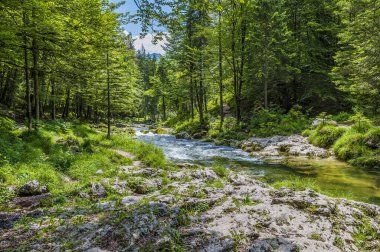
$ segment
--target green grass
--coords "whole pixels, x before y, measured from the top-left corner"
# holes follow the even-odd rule
[[[293,177],[295,178],[276,181],[270,185],[274,187],[274,188],[279,189],[285,187],[292,189],[296,191],[301,191],[309,188],[319,193],[332,197],[344,198],[349,199],[355,199],[352,194],[348,193],[342,188],[342,190],[337,189],[333,190],[329,189],[323,189],[314,179],[310,178],[305,178]]]
[[[355,166],[370,169],[380,169],[380,127],[376,127],[372,122],[367,119],[360,117],[360,118],[355,117],[355,122],[352,126],[347,128],[331,125],[320,125],[314,129],[308,129],[303,132],[303,135],[309,137],[309,142],[319,147],[328,148],[332,147],[334,154],[339,160],[346,161]]]
[[[314,130],[310,131],[309,136],[309,142],[314,145],[324,148],[328,148],[332,146],[336,141],[338,139],[345,133],[346,129],[344,128],[338,127],[331,125],[320,125]],[[305,133],[302,135],[306,135]]]
[[[77,201],[78,193],[89,191],[91,182],[101,181],[103,177],[112,178],[118,176],[118,170],[121,165],[132,165],[132,160],[116,153],[113,149],[117,149],[133,153],[137,159],[152,167],[166,168],[167,164],[163,152],[154,146],[132,140],[128,131],[119,133],[108,140],[105,134],[97,132],[88,125],[76,122],[54,121],[40,121],[36,130],[29,132],[24,128],[18,130],[11,119],[0,118],[0,202],[4,203],[16,196],[6,188],[10,186],[18,187],[31,180],[38,180],[42,185],[46,186],[53,196],[53,203],[68,204],[72,201]],[[110,197],[117,192],[106,187],[107,192],[111,193]],[[100,168],[104,174],[95,174]]]
[[[229,170],[227,168],[220,164],[214,164],[212,168],[213,170],[219,177],[224,178],[228,176],[229,172]]]
[[[368,241],[372,240],[375,241],[379,239],[380,239],[380,235],[378,231],[372,226],[368,219],[364,219],[362,223],[361,224],[356,226],[356,228],[355,232],[353,236],[355,243],[359,248],[364,249],[363,245]]]

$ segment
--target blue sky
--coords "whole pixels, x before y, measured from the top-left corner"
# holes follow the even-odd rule
[[[133,0],[126,0],[126,3],[116,10],[120,13],[124,13],[128,12],[131,14],[136,14],[137,10],[137,6],[135,4]],[[126,30],[131,33],[132,33],[133,36],[138,36],[141,30],[140,26],[139,24],[135,24],[131,23],[129,24],[124,26],[125,30]],[[110,0],[110,2],[114,3],[118,3],[122,1],[120,0]]]
[[[123,27],[127,33],[132,33],[133,37],[135,40],[134,45],[136,49],[141,49],[142,45],[143,45],[146,51],[152,53],[159,53],[163,55],[164,51],[161,46],[166,42],[164,41],[160,41],[155,46],[152,42],[153,35],[151,34],[147,34],[144,38],[140,38],[138,34],[142,31],[141,30],[140,24],[129,23],[131,24],[124,25]],[[126,3],[119,8],[118,8],[116,12],[123,13],[129,12],[131,14],[136,14],[137,10],[137,6],[135,4],[133,0],[126,0]],[[110,0],[110,2],[116,3],[121,2],[121,0]]]

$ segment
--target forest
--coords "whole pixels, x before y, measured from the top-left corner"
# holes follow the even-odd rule
[[[0,250],[25,250],[124,251],[135,249],[144,251],[233,251],[276,251],[275,246],[283,251],[380,251],[380,225],[376,216],[380,216],[380,148],[380,1],[370,0],[130,0],[0,0],[0,238]],[[310,218],[294,220],[308,226],[302,234],[307,241],[298,240],[282,229],[277,219],[272,221],[287,242],[272,241],[269,226],[260,220],[253,225],[256,231],[242,225],[240,234],[228,225],[214,207],[221,205],[225,214],[246,213],[241,209],[250,208],[262,219],[278,212],[277,205],[291,207],[288,212],[322,216],[321,224],[333,226],[320,233]],[[136,47],[135,40],[153,36],[152,43],[162,45],[164,53],[152,53],[145,46]],[[216,233],[214,239],[207,233],[189,235],[183,230],[192,225]],[[210,229],[192,220],[211,215],[216,224]],[[242,170],[258,169],[266,174],[261,178],[238,174]],[[93,225],[81,234],[88,243],[78,238],[77,227],[87,223]],[[356,220],[343,224],[351,227],[343,231],[339,223],[343,214]],[[132,24],[140,27],[139,38],[124,28]],[[227,186],[232,186],[239,197],[226,196]],[[249,190],[262,193],[262,200],[249,194]],[[149,208],[154,222],[144,222]],[[306,203],[297,201],[298,195],[311,198]],[[274,191],[269,192],[259,183],[269,183]],[[91,235],[91,230],[103,229],[97,237]],[[214,200],[212,195],[225,194],[223,199]],[[50,212],[34,215],[36,209]],[[350,238],[339,236],[339,232],[346,232]],[[60,212],[66,212],[68,217],[57,217]],[[123,225],[132,225],[128,232],[123,229]],[[357,201],[334,199],[323,195]],[[140,237],[151,234],[147,241]],[[168,223],[174,212],[176,219]],[[227,225],[232,233],[224,233]],[[108,217],[98,209],[107,210]],[[291,225],[293,218],[283,222]],[[106,222],[113,230],[103,227]],[[177,212],[170,208],[179,205]],[[215,149],[217,154],[208,156]]]

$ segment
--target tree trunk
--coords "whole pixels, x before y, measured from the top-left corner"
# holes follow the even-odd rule
[[[66,95],[66,99],[63,111],[62,116],[63,119],[67,119],[69,114],[70,98],[70,88],[67,88]]]
[[[236,112],[235,110],[237,122],[239,125],[240,119],[240,99],[238,91],[238,69],[236,55],[236,43],[235,39],[236,25],[236,20],[235,13],[236,5],[235,1],[232,0],[232,32],[231,30],[232,35],[231,42],[232,40],[231,47],[232,58],[233,78],[234,97],[236,108]]]
[[[109,64],[109,55],[107,50],[106,60],[107,68],[107,138],[110,139],[111,137],[111,114],[110,105],[111,107],[110,100],[110,81]]]
[[[237,88],[238,96],[237,116],[237,120],[239,124],[241,120],[241,104],[242,94],[242,90],[244,79],[244,74],[245,54],[245,48],[246,30],[247,26],[246,25],[246,20],[243,15],[245,15],[243,6],[241,3],[241,16],[243,16],[243,18],[241,26],[241,42],[240,40],[241,45],[240,60],[239,79],[239,83]]]
[[[55,92],[55,81],[53,78],[51,81],[52,88],[51,91],[51,95],[52,107],[51,116],[52,120],[56,120],[56,109]]]
[[[223,80],[222,61],[222,38],[221,19],[221,11],[219,11],[218,14],[218,29],[219,27],[218,34],[218,57],[219,65],[218,63],[219,69],[219,90],[220,108],[220,130],[222,130],[223,126],[224,119],[223,102]],[[219,6],[221,3],[221,1],[219,0]]]
[[[25,74],[26,90],[26,98],[27,108],[28,126],[28,130],[31,131],[32,129],[32,112],[31,103],[30,90],[29,77],[28,58],[28,41],[26,33],[26,31],[24,31],[24,70]],[[24,26],[26,26],[28,22],[27,17],[25,11],[23,14],[23,18]]]
[[[163,120],[166,120],[166,109],[165,96],[162,96],[163,110]]]
[[[39,92],[38,73],[38,53],[37,42],[35,38],[33,37],[32,41],[32,45],[33,63],[33,74],[34,94],[34,110],[35,112],[36,120],[39,120],[40,118],[40,105]]]

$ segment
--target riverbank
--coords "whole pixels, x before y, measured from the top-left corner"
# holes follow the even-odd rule
[[[9,138],[2,137],[3,141],[13,141],[12,148],[34,147],[36,152],[27,159],[19,157],[28,153],[6,153],[10,163],[0,169],[3,178],[1,195],[0,232],[0,250],[52,251],[63,250],[102,251],[155,251],[159,250],[182,251],[219,251],[223,250],[248,251],[278,250],[285,251],[346,251],[379,250],[380,206],[328,197],[309,189],[272,187],[254,178],[246,171],[234,171],[216,163],[212,165],[201,165],[166,161],[161,150],[148,144],[131,139],[133,131],[124,126],[114,130],[115,134],[110,141],[106,139],[104,129],[70,123],[57,122],[41,124],[39,130],[28,137],[20,137],[27,133],[22,129],[5,130]],[[240,159],[245,158],[244,152],[226,147],[212,151],[232,154]],[[62,149],[74,158],[64,166],[57,166],[59,157],[67,161],[69,156],[61,156]],[[167,145],[169,139],[160,139]],[[33,134],[38,134],[39,138],[32,138]],[[182,145],[187,146],[189,142],[183,141]],[[44,170],[36,169],[43,166]],[[25,167],[25,161],[30,165]]]
[[[200,139],[213,142],[218,145],[230,146],[236,148],[240,148],[248,152],[253,156],[257,156],[269,163],[280,163],[288,157],[294,157],[323,159],[327,158],[332,159],[337,159],[348,163],[360,169],[375,170],[380,170],[380,128],[377,121],[373,122],[359,113],[339,122],[326,119],[326,115],[321,119],[317,118],[312,121],[303,117],[299,118],[295,116],[288,115],[280,117],[283,121],[279,119],[275,122],[271,121],[259,124],[258,123],[247,126],[229,126],[221,130],[213,124],[207,130],[201,131],[197,130],[197,122],[187,122],[181,125],[176,128],[176,137],[182,139]]]
[[[157,130],[148,131],[144,128],[145,135],[138,133],[139,139],[158,146],[163,149],[166,156],[170,159],[180,162],[200,162],[204,163],[213,162],[219,163],[234,170],[249,171],[253,177],[277,187],[281,185],[298,189],[311,188],[320,193],[331,196],[361,201],[374,204],[380,204],[380,189],[377,184],[380,176],[380,171],[376,170],[361,169],[336,159],[332,154],[332,150],[328,150],[311,145],[306,138],[299,135],[287,136],[279,136],[263,138],[251,138],[251,140],[227,140],[217,141],[217,146],[211,141],[199,139],[183,139],[183,137],[189,138],[190,134],[184,132],[174,137],[167,134],[154,134]],[[173,129],[166,129],[160,128],[159,132],[173,132]],[[243,145],[249,152],[245,152],[240,149]],[[225,147],[229,145],[234,147]]]

